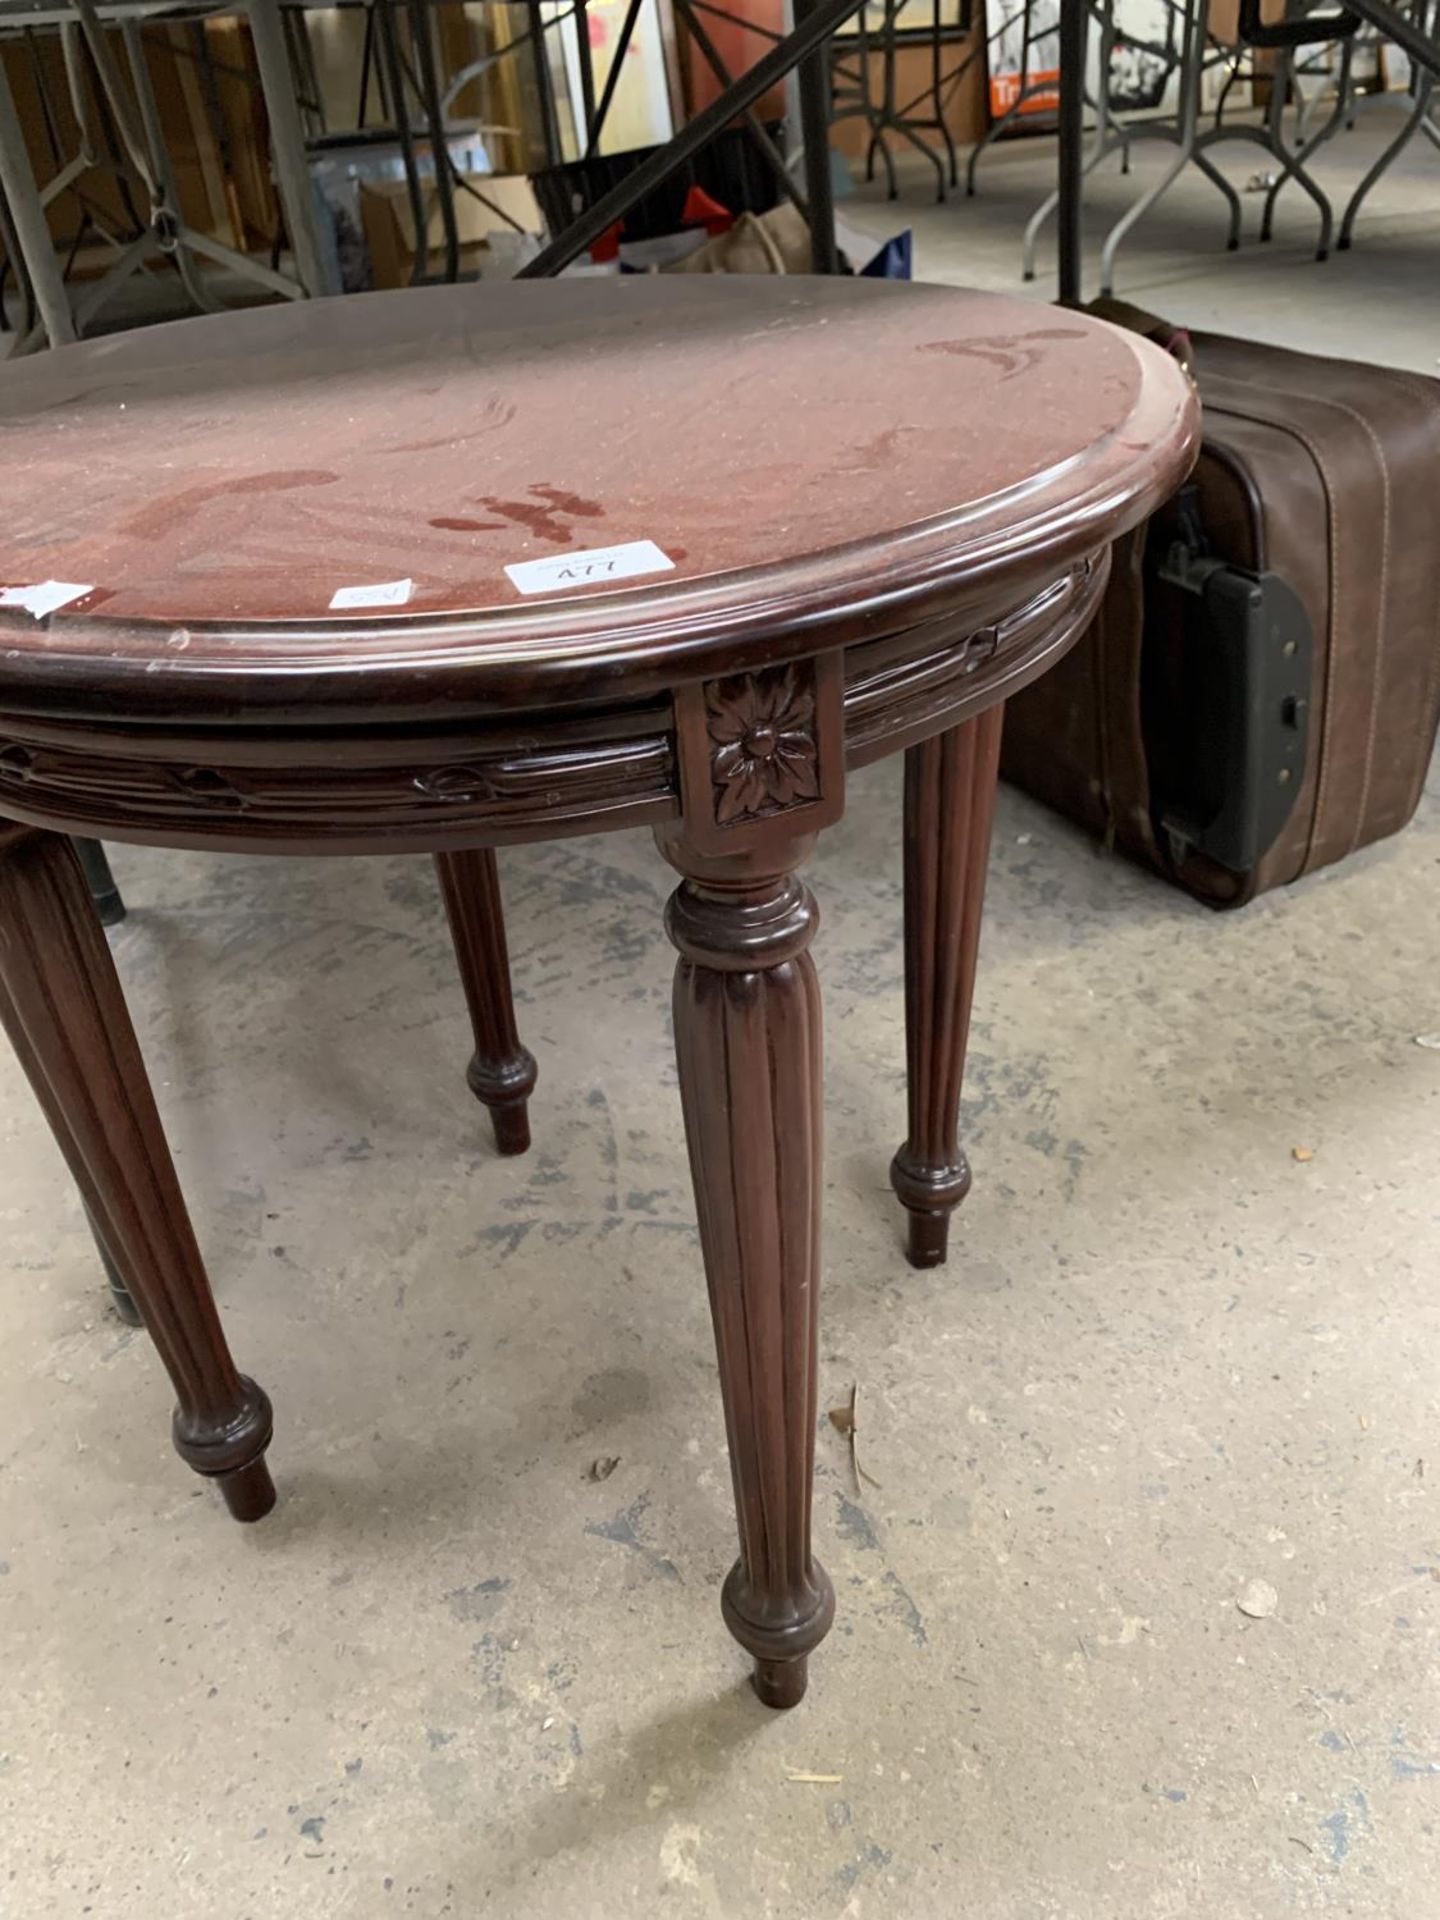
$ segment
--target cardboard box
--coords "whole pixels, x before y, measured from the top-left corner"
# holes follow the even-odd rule
[[[473,178],[474,194],[457,187],[453,199],[461,249],[460,272],[466,275],[509,277],[540,245],[545,223],[527,177],[484,175]],[[417,235],[406,182],[386,182],[379,184],[361,183],[359,191],[363,229],[376,289],[410,285],[417,251]],[[431,274],[443,274],[445,236],[439,201],[432,183],[426,183],[424,194]],[[474,197],[482,193],[489,205]]]
[[[964,148],[981,138],[989,124],[984,57],[971,62],[958,83],[945,89],[944,116],[953,139]],[[930,47],[903,43],[894,49],[896,105],[903,106],[924,92],[932,76]],[[863,163],[870,138],[869,125],[859,113],[849,112],[831,125],[831,145],[853,163]],[[973,40],[947,42],[942,46],[943,73],[950,73],[973,48]],[[878,100],[883,88],[883,52],[872,43],[867,64],[872,95]],[[861,64],[857,49],[836,38],[837,65],[853,70]],[[915,154],[904,138],[892,132],[889,136],[892,152]],[[943,138],[933,130],[920,136],[936,151],[943,150]],[[932,101],[925,97],[913,110],[919,117],[934,111]],[[848,93],[854,84],[843,74],[837,74],[838,85]],[[883,163],[876,158],[876,175],[883,179]]]

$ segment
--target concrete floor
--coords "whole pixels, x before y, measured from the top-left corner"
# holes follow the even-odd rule
[[[867,771],[813,865],[828,1016],[828,1207],[821,1406],[859,1386],[864,1461],[879,1483],[857,1494],[840,1436],[820,1423],[816,1533],[841,1603],[804,1706],[787,1717],[758,1706],[715,1603],[733,1549],[729,1483],[667,1029],[666,870],[639,835],[518,851],[503,858],[524,1029],[542,1064],[531,1157],[502,1163],[462,1082],[465,1026],[430,871],[422,860],[273,862],[116,850],[132,914],[114,941],[236,1352],[276,1400],[278,1511],[241,1530],[169,1452],[168,1389],[146,1340],[110,1316],[78,1206],[8,1052],[0,1058],[5,1287],[0,1345],[0,1913],[8,1920],[271,1920],[271,1916],[956,1916],[977,1920],[1262,1920],[1288,1913],[1428,1916],[1440,1871],[1440,1515],[1436,1515],[1440,1054],[1414,1042],[1440,1026],[1440,780],[1408,834],[1237,916],[1214,917],[1007,793],[998,820],[964,1124],[977,1174],[948,1271],[907,1270],[884,1174],[903,1116],[897,765]],[[1433,367],[1440,200],[1422,174],[1382,191],[1356,254],[1316,268],[1299,253],[1300,218],[1274,253],[1177,255],[1219,234],[1209,189],[1186,189],[1122,283],[1177,315]],[[995,153],[977,204],[916,217],[922,271],[1012,285],[1018,227],[1046,172],[1035,146]],[[1235,1602],[1254,1579],[1279,1593],[1272,1618],[1247,1619]]]
[[[1417,136],[1363,204],[1351,249],[1316,262],[1317,215],[1305,194],[1292,183],[1278,198],[1273,241],[1262,245],[1257,238],[1265,194],[1245,189],[1271,163],[1256,145],[1242,140],[1212,150],[1211,156],[1242,194],[1245,235],[1238,253],[1225,251],[1227,211],[1218,191],[1191,168],[1127,238],[1119,251],[1115,294],[1187,324],[1435,373],[1440,372],[1440,305],[1435,292],[1440,258],[1440,153]],[[1042,237],[1035,283],[1021,283],[1021,231],[1054,180],[1054,143],[1027,139],[996,142],[979,162],[976,198],[934,205],[934,172],[917,156],[896,156],[905,194],[900,204],[887,203],[877,184],[841,203],[842,216],[881,239],[907,224],[916,232],[917,276],[1052,299],[1055,293],[1055,232],[1053,220]],[[1395,96],[1362,105],[1356,129],[1319,149],[1313,168],[1334,206],[1336,231],[1352,191],[1403,122],[1408,99]],[[1086,185],[1087,297],[1097,295],[1100,246],[1111,225],[1163,171],[1173,150],[1159,142],[1137,142],[1131,175],[1122,176],[1118,156],[1091,175]]]

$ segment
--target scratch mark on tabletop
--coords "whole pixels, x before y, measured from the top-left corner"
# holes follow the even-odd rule
[[[212,500],[229,496],[287,491],[309,487],[329,486],[340,478],[333,471],[318,469],[296,469],[242,476],[194,486],[161,498],[120,523],[117,530],[122,534],[138,538],[154,538],[168,531],[177,519],[195,511]]]

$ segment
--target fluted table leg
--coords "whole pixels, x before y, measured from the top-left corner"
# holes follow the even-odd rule
[[[490,1109],[498,1151],[507,1155],[523,1154],[531,1143],[527,1103],[537,1079],[536,1061],[520,1041],[515,1019],[498,865],[493,849],[436,854],[435,861],[474,1034],[475,1050],[467,1070],[467,1081],[474,1095]]]
[[[76,1181],[99,1238],[143,1317],[177,1393],[174,1444],[191,1468],[216,1480],[235,1518],[256,1520],[273,1506],[275,1493],[264,1457],[272,1432],[271,1406],[261,1388],[239,1373],[228,1350],[112,960],[76,855],[65,838],[0,824],[0,1016]]]
[[[755,1690],[771,1706],[792,1707],[805,1693],[808,1657],[834,1618],[834,1590],[811,1552],[811,1496],[815,1431],[822,1136],[820,997],[808,946],[817,918],[813,898],[793,872],[728,883],[686,877],[669,902],[666,925],[679,954],[673,1003],[680,1085],[716,1339],[740,1535],[740,1559],[723,1586],[722,1611],[732,1634],[755,1658]],[[667,846],[667,857],[684,869],[684,855]]]
[[[971,1170],[958,1138],[958,1122],[997,780],[1003,708],[996,706],[960,726],[908,749],[905,762],[904,835],[905,959],[909,1132],[891,1167],[892,1186],[909,1213],[908,1258],[916,1268],[942,1264],[946,1257],[950,1216],[970,1188]]]

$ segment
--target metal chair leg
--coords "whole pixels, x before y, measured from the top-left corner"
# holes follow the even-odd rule
[[[1414,104],[1400,130],[1372,165],[1353,193],[1342,218],[1337,250],[1348,250],[1352,243],[1354,225],[1363,203],[1374,186],[1417,131],[1426,124],[1434,81],[1428,74],[1417,74]]]

